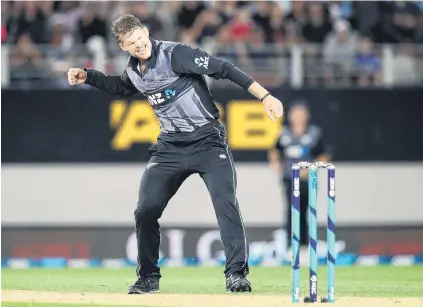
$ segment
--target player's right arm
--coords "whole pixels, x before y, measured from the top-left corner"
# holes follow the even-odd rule
[[[180,74],[194,74],[207,75],[215,79],[228,79],[241,87],[263,102],[267,114],[272,121],[274,121],[276,117],[281,117],[283,114],[283,105],[279,100],[271,95],[268,91],[233,64],[227,61],[208,54],[206,51],[199,48],[195,48],[188,45],[180,44],[173,48],[171,59],[171,64],[173,72]]]
[[[69,84],[73,85],[80,84],[87,84],[97,88],[97,89],[113,94],[124,96],[129,96],[133,95],[138,92],[138,91],[132,83],[129,78],[126,71],[120,76],[111,76],[105,75],[101,72],[93,69],[70,68],[68,72],[68,80]]]

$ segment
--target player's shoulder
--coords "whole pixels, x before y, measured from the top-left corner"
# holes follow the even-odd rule
[[[194,52],[202,50],[201,48],[197,46],[179,42],[171,42],[173,45],[172,49],[176,50],[179,52],[187,53]]]
[[[160,50],[162,50],[164,52],[170,52],[175,47],[179,44],[178,42],[162,40],[158,40],[157,43],[158,46]]]
[[[157,45],[161,51],[166,52],[172,52],[176,46],[177,49],[183,50],[185,51],[191,49],[191,50],[195,50],[198,48],[197,47],[187,44],[179,42],[173,41],[160,40],[156,40]]]
[[[309,133],[315,136],[316,137],[321,137],[323,133],[323,132],[322,128],[316,125],[312,124],[310,124],[308,128]]]

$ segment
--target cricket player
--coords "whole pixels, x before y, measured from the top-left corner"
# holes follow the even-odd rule
[[[291,247],[292,216],[291,213],[292,181],[291,177],[292,171],[292,164],[302,161],[312,162],[315,161],[328,162],[330,158],[329,152],[325,142],[323,132],[321,128],[315,125],[309,124],[310,115],[305,101],[298,101],[290,109],[288,113],[288,118],[289,124],[284,127],[278,137],[273,148],[270,149],[268,154],[270,164],[274,169],[281,173],[281,182],[285,191],[286,207],[286,227],[288,247]],[[307,220],[308,198],[308,170],[303,168],[300,172],[300,245],[308,245],[308,225]]]
[[[68,80],[71,85],[80,84],[87,84],[109,93],[126,96],[140,92],[147,98],[157,117],[160,124],[160,133],[156,144],[152,145],[149,150],[151,156],[141,180],[137,207],[134,211],[138,246],[137,282],[128,289],[128,294],[138,294],[159,292],[160,269],[158,265],[160,238],[159,225],[158,221],[169,201],[187,177],[198,173],[205,183],[210,194],[217,219],[226,258],[225,275],[227,292],[251,292],[251,285],[248,279],[248,242],[237,199],[236,192],[237,181],[233,158],[227,142],[225,129],[219,120],[219,113],[203,75],[207,75],[216,79],[228,79],[245,89],[262,102],[266,113],[272,120],[283,115],[282,103],[256,82],[232,64],[209,54],[202,50],[175,42],[161,41],[151,38],[148,30],[134,15],[126,14],[117,18],[111,25],[111,32],[122,50],[130,54],[125,71],[121,76],[106,76],[102,72],[91,69],[70,68],[68,72]]]

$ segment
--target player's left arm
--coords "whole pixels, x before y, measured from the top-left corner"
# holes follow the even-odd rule
[[[214,56],[210,55],[205,51],[201,49],[192,47],[187,45],[179,44],[172,49],[171,60],[172,69],[175,73],[182,74],[196,74],[207,75],[215,79],[228,79],[246,90],[258,99],[263,102],[265,110],[270,119],[274,121],[276,117],[281,117],[283,114],[283,105],[279,100],[271,95],[268,91],[233,64],[227,61]]]

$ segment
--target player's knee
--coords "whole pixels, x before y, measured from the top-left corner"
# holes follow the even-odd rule
[[[140,196],[140,197],[138,201],[138,205],[134,213],[137,221],[146,222],[151,221],[155,221],[160,217],[161,213],[161,209],[162,207],[158,198],[157,199],[157,195],[153,195],[149,193]]]
[[[157,220],[157,210],[155,210],[154,206],[150,205],[146,205],[142,203],[139,202],[137,207],[134,212],[135,218],[137,222],[149,222]]]

